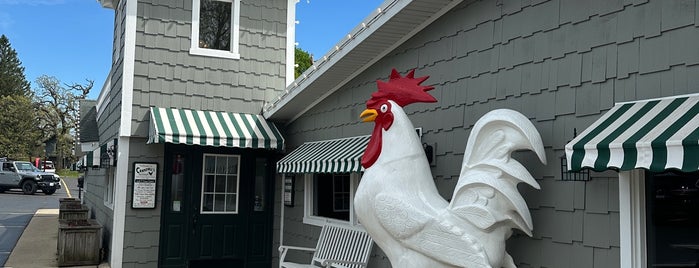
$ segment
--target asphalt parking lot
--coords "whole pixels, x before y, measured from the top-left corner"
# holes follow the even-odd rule
[[[52,195],[46,195],[39,191],[33,195],[24,195],[19,189],[9,190],[0,194],[0,225],[0,267],[3,267],[12,250],[34,214],[39,209],[58,209],[59,198],[69,197],[69,194],[74,197],[78,196],[77,182],[77,178],[63,178],[62,188]]]

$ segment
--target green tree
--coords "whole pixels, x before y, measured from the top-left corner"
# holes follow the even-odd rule
[[[295,47],[295,78],[297,78],[305,71],[311,66],[313,65],[313,61],[312,57],[308,52],[301,49],[297,47],[296,49]]]
[[[0,96],[16,95],[31,96],[30,84],[26,79],[24,73],[24,67],[21,66],[21,61],[18,59],[16,51],[11,46],[9,40],[5,35],[0,35]]]
[[[11,95],[7,96],[0,96],[0,107],[2,107],[2,114],[0,117],[0,151],[0,157],[5,156],[16,159],[29,159],[33,154],[41,143],[41,134],[38,128],[37,110],[28,97],[19,95]]]
[[[41,75],[36,81],[37,87],[34,93],[35,101],[38,105],[38,125],[42,131],[44,141],[54,137],[56,138],[56,148],[52,155],[56,157],[58,168],[63,167],[63,159],[71,159],[74,142],[73,137],[78,125],[79,112],[78,107],[78,103],[80,99],[85,99],[94,85],[94,81],[88,79],[86,84],[68,84],[62,85],[60,81],[56,78],[51,76]]]

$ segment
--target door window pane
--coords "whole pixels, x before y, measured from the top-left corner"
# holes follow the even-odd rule
[[[266,188],[267,166],[267,160],[264,158],[257,158],[255,166],[255,175],[254,194],[253,207],[254,211],[264,211],[266,202]]]
[[[183,203],[183,199],[184,195],[183,193],[184,189],[184,176],[185,160],[182,156],[178,154],[175,158],[171,177],[171,190],[170,194],[171,204],[170,208],[172,212],[177,212],[181,211]]]
[[[214,206],[214,211],[225,211],[226,200],[225,199],[225,194],[217,194],[215,195]]]
[[[213,194],[203,194],[205,195],[201,198],[203,199],[202,204],[202,211],[213,211],[213,205],[214,207],[213,200]]]
[[[205,178],[204,187],[204,191],[207,192],[213,192],[214,190],[215,175],[206,175]]]
[[[226,191],[226,176],[224,175],[217,175],[216,178],[216,183],[215,192],[220,193],[225,193]]]
[[[205,173],[215,173],[216,162],[216,158],[213,156],[204,156],[205,159],[204,164]]]
[[[204,178],[202,190],[202,204],[201,209],[202,213],[237,213],[238,209],[237,194],[238,196],[238,169],[240,157],[236,155],[221,155],[205,154],[204,159],[203,176]]]
[[[235,194],[227,194],[226,197],[226,202],[227,206],[226,211],[235,211],[235,208],[237,208],[237,195]]]

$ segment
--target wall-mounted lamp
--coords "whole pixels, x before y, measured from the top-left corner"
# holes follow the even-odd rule
[[[429,164],[432,166],[434,161],[434,147],[426,143],[423,143],[423,149],[427,158]]]
[[[114,143],[114,144],[113,144],[107,148],[107,155],[109,156],[110,160],[110,165],[112,166],[116,166],[117,158],[117,142],[115,138]]]
[[[101,154],[100,157],[100,163],[99,168],[107,168],[109,167],[111,163],[111,159],[109,155],[107,154]]]

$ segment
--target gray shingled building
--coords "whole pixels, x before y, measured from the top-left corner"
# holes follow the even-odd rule
[[[516,154],[542,186],[540,191],[521,184],[520,190],[530,208],[534,224],[533,238],[516,232],[507,245],[518,267],[673,267],[692,266],[696,263],[697,225],[697,197],[697,102],[699,90],[699,49],[698,9],[694,1],[620,1],[384,1],[379,12],[372,14],[338,44],[339,50],[332,50],[289,87],[282,99],[267,106],[264,115],[268,120],[286,123],[284,135],[291,158],[282,158],[277,170],[295,178],[294,207],[283,207],[283,244],[312,246],[316,237],[306,233],[327,222],[357,225],[352,206],[341,215],[336,208],[327,209],[323,204],[344,193],[325,186],[327,180],[354,189],[361,183],[361,172],[348,165],[328,171],[321,161],[359,161],[357,156],[316,158],[304,154],[302,148],[325,142],[329,151],[344,147],[336,140],[371,134],[372,124],[360,123],[358,117],[371,93],[376,91],[376,80],[387,81],[392,67],[404,74],[416,68],[416,76],[431,76],[425,83],[436,87],[430,92],[439,101],[434,104],[413,104],[405,108],[413,124],[422,130],[421,141],[433,147],[434,157],[431,169],[438,189],[445,199],[450,198],[459,175],[466,142],[475,121],[488,111],[499,108],[515,109],[528,117],[542,135],[548,162],[544,167],[530,151]],[[577,132],[581,137],[570,144],[573,161],[564,165],[591,167],[599,171],[574,181],[561,171],[564,148]],[[386,257],[376,249],[369,267],[389,267]],[[663,137],[659,132],[679,129],[678,123],[688,128],[680,131],[686,136]],[[616,140],[625,135],[631,142],[619,144]],[[652,153],[641,147],[644,143],[653,145]],[[647,102],[639,100],[666,98]]]
[[[115,10],[113,65],[96,105],[101,159],[97,168],[87,170],[85,200],[95,218],[105,226],[103,244],[112,267],[277,267],[278,245],[314,246],[321,226],[328,222],[362,229],[355,217],[351,200],[363,173],[357,161],[373,125],[361,123],[358,117],[379,80],[386,80],[393,67],[403,74],[414,68],[418,77],[428,75],[437,103],[412,105],[405,108],[413,124],[420,129],[421,141],[433,149],[431,169],[438,191],[448,199],[458,179],[466,141],[476,119],[492,109],[507,108],[519,111],[531,120],[541,135],[549,164],[540,164],[530,152],[515,153],[541,186],[541,190],[520,186],[535,223],[532,238],[516,231],[506,244],[518,267],[690,267],[696,263],[697,219],[697,106],[699,87],[699,25],[696,1],[562,1],[495,1],[387,0],[297,80],[292,79],[295,1],[121,1],[101,0],[102,5]],[[207,21],[230,15],[226,38],[214,34]],[[368,267],[391,267],[384,254],[375,246]],[[586,168],[572,181],[562,167]],[[311,147],[340,154],[304,154],[302,149]],[[286,257],[294,261],[309,261],[306,253],[291,253]],[[650,155],[637,145],[652,137]],[[327,167],[322,161],[340,161],[346,164]],[[619,137],[638,142],[616,144]],[[141,172],[156,169],[154,175]]]
[[[293,56],[294,10],[289,1],[196,0],[192,1],[129,1],[100,0],[101,6],[114,10],[114,30],[114,38],[111,70],[97,100],[97,124],[100,146],[93,154],[99,161],[97,167],[86,170],[85,201],[93,215],[104,227],[103,247],[111,267],[152,267],[221,266],[270,267],[272,259],[272,223],[273,165],[283,149],[283,139],[275,126],[259,115],[264,103],[269,102],[293,80]]]

